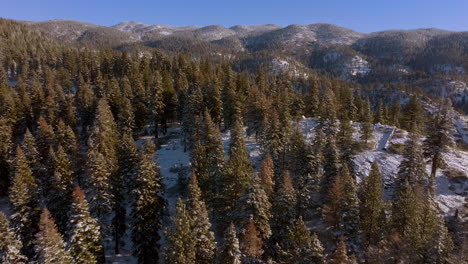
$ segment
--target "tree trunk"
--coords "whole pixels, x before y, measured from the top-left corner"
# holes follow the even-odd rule
[[[437,153],[433,156],[432,160],[431,171],[429,182],[429,190],[431,195],[434,195],[435,193],[435,187],[436,173],[438,168],[439,154]]]
[[[158,119],[155,119],[154,124],[154,135],[157,140],[159,138],[158,125]]]

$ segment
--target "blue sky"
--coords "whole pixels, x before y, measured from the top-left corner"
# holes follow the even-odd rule
[[[213,24],[228,26],[239,24],[265,24],[269,23],[281,25],[296,24],[306,24],[322,22],[335,24],[363,32],[369,32],[388,29],[409,29],[425,27],[432,27],[460,31],[468,31],[468,0],[295,0],[271,1],[239,0],[235,1],[217,0],[194,0],[190,1],[170,0],[56,0],[0,0],[0,17],[23,20],[32,20],[37,21],[58,18],[76,20],[109,26],[119,22],[132,20],[150,24],[187,25],[196,25],[201,26]]]

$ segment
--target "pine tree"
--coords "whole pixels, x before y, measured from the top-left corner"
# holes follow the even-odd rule
[[[343,204],[341,212],[341,217],[342,221],[340,229],[341,229],[347,243],[349,252],[359,253],[360,247],[359,224],[360,226],[359,213],[359,201],[358,197],[356,184],[354,179],[348,169],[346,165],[344,165],[341,171],[340,177],[342,178],[344,187]]]
[[[374,122],[374,123],[387,124],[387,121],[385,112],[386,108],[381,98],[379,101],[378,107],[375,113]]]
[[[284,171],[282,177],[283,181],[277,192],[275,192],[272,198],[272,216],[271,223],[272,235],[268,242],[271,253],[270,254],[276,258],[280,257],[280,252],[288,247],[286,244],[288,238],[287,229],[291,227],[295,220],[297,212],[296,211],[296,194],[288,171]]]
[[[230,128],[234,121],[233,117],[235,113],[235,106],[238,99],[236,93],[234,75],[229,65],[223,65],[224,75],[223,85],[221,97],[223,102],[223,111],[224,119],[223,117],[225,128]]]
[[[321,96],[320,105],[320,111],[319,128],[323,130],[326,135],[335,136],[337,132],[336,121],[337,121],[336,110],[337,110],[335,94],[330,88],[325,88]]]
[[[413,189],[419,183],[421,183],[426,177],[426,171],[424,162],[423,153],[418,141],[418,136],[413,133],[409,135],[409,139],[406,144],[403,154],[403,159],[399,166],[398,175],[396,185],[396,194],[403,188],[403,186],[407,180],[409,184]]]
[[[256,228],[261,235],[262,239],[266,240],[271,234],[271,230],[269,222],[271,217],[270,209],[271,205],[265,192],[260,184],[259,180],[256,175],[253,175],[251,182],[248,187],[247,187],[243,196],[238,202],[236,208],[233,212],[233,216],[232,216],[235,221],[237,226],[243,229],[246,228],[251,218],[252,218],[256,225]]]
[[[88,263],[92,264],[97,263],[102,263],[104,258],[104,252],[101,243],[101,239],[100,228],[97,220],[90,215],[88,204],[86,200],[83,192],[77,185],[72,195],[72,203],[69,215],[69,220],[67,228],[68,246],[70,253],[72,256],[75,263]]]
[[[89,187],[88,190],[90,194],[90,210],[94,218],[97,218],[100,223],[103,234],[106,237],[108,230],[109,218],[111,211],[112,213],[113,200],[110,183],[111,172],[107,164],[106,157],[101,153],[96,151],[88,152],[88,172],[89,176],[88,183]]]
[[[384,209],[383,192],[383,181],[378,164],[374,161],[371,168],[370,174],[366,177],[361,185],[360,200],[360,209],[359,214],[363,243],[366,247],[378,243],[381,239],[385,222],[382,218],[382,213]]]
[[[334,136],[328,133],[326,143],[323,150],[323,159],[324,157],[323,166],[323,170],[324,172],[321,183],[321,191],[322,199],[324,199],[332,185],[336,176],[338,175],[339,169],[339,154],[336,145]]]
[[[431,244],[427,253],[428,257],[428,261],[432,263],[450,263],[451,261],[454,245],[450,235],[444,222],[439,216],[438,221],[436,228],[433,233],[433,236],[431,240]]]
[[[33,174],[37,175],[37,171],[40,167],[39,160],[40,159],[38,150],[37,149],[34,136],[33,136],[29,130],[30,129],[27,129],[24,135],[24,136],[21,147],[26,158],[29,166],[33,172]]]
[[[416,232],[416,230],[411,230],[411,224],[417,224],[416,218],[418,217],[417,212],[418,201],[413,187],[410,184],[408,179],[405,179],[401,188],[397,194],[398,198],[393,204],[392,213],[392,224],[395,231],[404,236],[408,232]],[[417,226],[413,226],[413,228],[417,228]]]
[[[122,135],[119,147],[119,154],[118,167],[119,169],[117,173],[113,174],[110,180],[113,200],[113,205],[112,232],[114,243],[114,250],[117,255],[120,251],[120,246],[123,242],[122,239],[127,227],[126,211],[125,204],[126,192],[128,191],[132,192],[135,186],[135,177],[139,160],[137,150],[133,138],[128,132]]]
[[[372,113],[369,99],[368,97],[363,108],[363,114],[361,124],[361,141],[362,139],[366,145],[368,142],[373,136],[372,131],[373,133],[372,124]]]
[[[162,93],[162,82],[160,74],[157,71],[154,75],[153,80],[154,84],[151,86],[150,93],[151,95],[149,99],[150,99],[150,103],[149,104],[154,125],[154,128],[155,138],[159,138],[159,134],[158,123],[160,122],[163,111],[165,106],[164,105]],[[179,99],[180,101],[180,97],[179,95]]]
[[[39,119],[38,124],[38,128],[36,140],[37,149],[39,153],[39,160],[42,164],[42,166],[46,166],[49,159],[49,152],[50,148],[55,146],[55,136],[54,132],[52,128],[42,116]]]
[[[337,144],[339,147],[340,159],[344,165],[345,163],[349,170],[353,171],[354,163],[354,158],[356,154],[356,143],[353,138],[354,130],[350,121],[347,117],[340,121],[340,127],[339,132],[337,138]]]
[[[154,152],[154,146],[151,141],[147,141],[145,149],[150,150],[143,154],[139,163],[135,181],[134,194],[133,192],[134,200],[132,206],[132,238],[134,249],[134,254],[138,259],[140,263],[155,263],[159,260],[158,250],[159,246],[158,242],[160,238],[158,231],[161,227],[161,218],[165,205],[165,201],[161,196],[163,191],[162,188],[161,178],[158,167],[150,158]]]
[[[343,222],[342,217],[342,212],[344,204],[343,200],[344,198],[344,187],[343,180],[341,176],[337,176],[334,180],[332,185],[327,194],[324,205],[322,210],[324,215],[324,219],[328,224],[335,232],[340,230],[340,224]]]
[[[218,80],[214,80],[210,87],[209,91],[210,93],[207,97],[208,105],[210,110],[210,114],[212,118],[214,123],[218,125],[219,128],[220,126],[222,121],[223,115],[223,104],[221,92],[221,88],[219,83]]]
[[[324,262],[324,249],[315,232],[312,236],[306,226],[302,218],[298,218],[292,228],[288,229],[288,243],[287,258],[288,263],[297,264],[307,264],[309,263],[320,264]]]
[[[7,193],[10,182],[10,176],[12,168],[11,167],[11,158],[13,150],[12,134],[12,130],[11,126],[7,124],[7,119],[0,119],[0,138],[2,139],[0,142],[0,195],[3,195]]]
[[[179,199],[176,205],[176,214],[173,219],[173,224],[166,232],[167,244],[165,250],[165,263],[184,264],[192,264],[199,263],[196,257],[197,246],[194,236],[197,234],[193,232],[191,228],[193,225],[190,215],[184,203]]]
[[[400,105],[396,103],[391,106],[388,112],[389,118],[389,124],[394,126],[397,127],[401,127],[400,124],[400,116],[401,114]]]
[[[218,194],[221,190],[221,181],[225,175],[224,152],[219,129],[215,126],[208,112],[205,112],[205,125],[204,144],[206,159],[205,161],[207,165],[207,173],[206,178],[202,178],[200,174],[198,174],[200,182],[200,186],[202,186],[202,191],[207,198],[210,203],[212,198]]]
[[[106,161],[105,167],[108,167],[112,174],[116,170],[118,159],[118,133],[117,126],[115,122],[114,118],[107,102],[105,99],[100,99],[97,106],[96,113],[96,117],[94,121],[92,130],[91,134],[88,140],[88,152],[98,152],[104,156]]]
[[[416,95],[413,95],[407,105],[406,105],[404,109],[403,122],[403,128],[410,132],[414,133],[419,134],[423,132],[424,118],[423,113],[423,109]]]
[[[275,184],[274,181],[274,175],[273,162],[271,158],[271,155],[267,154],[262,161],[260,169],[258,173],[258,176],[261,182],[263,188],[268,196],[270,196],[273,192]]]
[[[299,127],[295,127],[292,132],[291,137],[289,141],[288,150],[286,156],[286,161],[288,170],[290,171],[292,180],[295,188],[298,189],[302,189],[306,183],[306,179],[307,175],[311,172],[310,168],[310,164],[312,159],[312,155],[311,150],[305,139],[303,134],[301,132]]]
[[[118,123],[119,131],[123,134],[128,133],[132,133],[135,127],[135,117],[133,108],[130,99],[123,97],[122,102],[120,109],[119,108]]]
[[[71,159],[78,159],[79,145],[77,140],[77,136],[71,127],[72,126],[66,125],[62,122],[59,122],[59,125],[57,131],[57,137],[58,145],[61,145],[70,158]]]
[[[225,232],[222,245],[219,247],[217,256],[216,261],[217,264],[241,264],[241,253],[239,245],[239,241],[237,237],[234,225],[231,223],[228,228]]]
[[[251,218],[248,223],[246,227],[242,233],[241,244],[241,250],[243,253],[243,263],[254,263],[262,257],[263,253],[263,241],[258,231],[253,219]]]
[[[348,259],[349,261],[347,254],[347,250],[345,242],[343,236],[342,236],[339,241],[336,249],[333,253],[329,262],[329,263],[336,264],[348,264]]]
[[[243,134],[242,122],[237,117],[231,129],[231,142],[229,152],[228,169],[229,173],[226,174],[224,182],[225,188],[223,195],[227,200],[227,206],[232,208],[242,195],[246,187],[249,183],[249,181],[253,174]]]
[[[307,94],[306,93],[305,102],[306,106],[305,108],[305,112],[307,116],[312,117],[316,117],[318,113],[319,105],[319,84],[318,82],[314,80],[311,84]]]
[[[63,240],[62,236],[59,232],[48,210],[44,209],[42,212],[39,223],[39,231],[36,235],[35,245],[36,257],[37,263],[51,264],[55,263],[72,264],[72,258],[69,252],[65,248],[65,244]]]
[[[89,187],[88,191],[90,195],[90,205],[91,213],[99,220],[104,237],[108,235],[109,217],[112,211],[113,201],[110,182],[111,175],[117,173],[118,159],[118,134],[116,125],[108,104],[105,99],[100,99],[97,106],[96,115],[91,134],[88,140],[87,164],[88,176],[87,182]]]
[[[435,181],[436,175],[438,168],[444,167],[445,163],[442,155],[449,150],[449,147],[453,145],[453,139],[451,135],[451,132],[453,128],[453,125],[451,121],[447,107],[445,106],[436,114],[434,118],[430,123],[431,124],[428,135],[423,143],[424,149],[424,154],[425,158],[429,159],[431,163],[431,172],[429,180],[429,187],[432,193],[435,194]]]
[[[167,122],[175,118],[176,116],[177,105],[178,101],[176,92],[174,88],[173,81],[172,77],[169,72],[165,71],[163,74],[162,85],[163,86],[162,97],[164,106],[164,110],[162,116],[162,121],[163,125],[164,133],[167,133]]]
[[[76,106],[77,110],[82,126],[86,132],[86,128],[91,125],[92,121],[92,117],[94,112],[94,95],[89,82],[85,82],[81,74],[78,81],[78,90],[76,96]]]
[[[40,212],[39,205],[39,198],[38,187],[33,177],[25,157],[20,147],[18,146],[16,151],[15,170],[10,188],[9,197],[14,213],[12,216],[13,225],[17,231],[20,238],[21,238],[23,246],[22,252],[28,257],[33,257],[33,245],[34,235],[37,230],[37,224]]]
[[[316,133],[313,139],[312,146],[312,153],[311,169],[312,173],[318,176],[323,173],[322,168],[324,162],[325,156],[324,158],[324,153],[326,142],[326,137],[322,130],[319,129]]]
[[[9,222],[7,216],[2,212],[0,212],[0,237],[3,239],[0,239],[0,262],[6,264],[27,264],[27,258],[21,254],[22,244],[20,239],[18,239],[13,229],[9,227]]]
[[[63,232],[66,230],[66,224],[68,220],[67,213],[70,208],[70,201],[74,182],[73,173],[71,169],[71,164],[63,148],[59,146],[57,151],[56,158],[54,166],[55,168],[54,173],[52,179],[51,190],[49,193],[48,201],[48,205],[60,231]]]
[[[194,234],[195,245],[196,249],[196,262],[202,264],[208,264],[213,263],[214,258],[215,254],[216,244],[213,232],[211,232],[211,223],[210,223],[206,206],[201,196],[201,191],[198,186],[196,174],[192,174],[189,186],[188,208],[190,216],[192,220],[192,225],[191,229]]]
[[[285,138],[283,138],[283,134],[281,130],[281,126],[278,115],[277,111],[273,109],[270,113],[268,120],[267,125],[263,131],[261,142],[264,154],[270,154],[272,158],[275,162],[275,165],[279,165],[281,156],[284,152],[285,144]]]

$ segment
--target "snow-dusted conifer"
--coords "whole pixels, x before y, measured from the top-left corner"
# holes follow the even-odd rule
[[[196,249],[196,262],[202,264],[208,264],[213,263],[216,248],[216,244],[213,232],[211,230],[211,224],[208,216],[208,212],[205,204],[201,196],[201,191],[198,186],[196,174],[192,174],[189,186],[188,208],[192,221],[192,225],[191,229],[194,234],[195,245]]]
[[[159,259],[158,251],[159,247],[158,241],[160,240],[159,231],[161,228],[161,220],[165,205],[165,201],[161,196],[163,192],[160,173],[157,164],[151,160],[154,150],[154,144],[149,140],[145,146],[146,151],[142,155],[141,159],[139,163],[135,180],[134,197],[132,207],[132,237],[134,254],[138,259],[140,263],[156,263]]]
[[[78,185],[72,195],[72,203],[69,215],[69,220],[67,229],[68,247],[75,263],[88,263],[90,264],[101,263],[104,257],[104,253],[101,241],[101,237],[100,228],[97,220],[90,215],[88,203],[85,199],[85,195]]]
[[[26,159],[19,145],[16,150],[15,170],[10,188],[9,197],[14,213],[12,216],[12,222],[22,241],[23,247],[22,251],[26,256],[31,257],[33,256],[33,245],[34,235],[37,230],[37,225],[39,218],[40,211],[39,206],[39,196],[38,187],[33,176]]]
[[[70,253],[66,250],[64,242],[62,236],[59,232],[48,210],[44,209],[42,212],[39,223],[39,231],[36,235],[35,245],[36,257],[37,263],[46,264],[55,264],[53,263],[69,264],[73,263]]]
[[[165,263],[178,264],[194,264],[199,262],[196,258],[197,244],[195,238],[196,232],[192,232],[193,223],[190,215],[183,201],[179,199],[176,205],[176,213],[173,219],[171,227],[166,230],[166,237],[167,241],[165,251]],[[142,262],[146,264],[151,262]]]
[[[231,223],[226,231],[225,230],[223,241],[218,251],[216,259],[216,264],[241,264],[241,253],[239,243],[235,229],[234,224]]]
[[[2,212],[0,212],[0,237],[3,239],[0,239],[0,262],[6,264],[23,264],[27,263],[27,258],[21,253],[22,245],[21,240],[17,236],[12,228],[10,228],[8,219],[6,215]]]

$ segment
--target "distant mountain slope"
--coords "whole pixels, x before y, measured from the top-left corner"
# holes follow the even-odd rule
[[[105,46],[116,49],[124,49],[130,52],[156,48],[170,52],[186,52],[235,59],[239,62],[239,68],[246,70],[254,70],[258,66],[275,69],[278,61],[284,62],[282,68],[288,71],[288,65],[320,71],[345,79],[351,79],[366,83],[377,82],[412,82],[422,78],[429,78],[434,75],[451,75],[466,76],[468,72],[468,32],[454,32],[433,28],[409,30],[389,30],[371,33],[362,33],[336,25],[320,23],[305,25],[290,25],[283,27],[274,24],[256,25],[237,25],[228,28],[220,25],[211,25],[202,27],[192,26],[149,25],[134,21],[123,22],[110,27],[101,26],[88,23],[65,20],[51,20],[42,22],[21,22],[31,29],[42,32],[47,36],[56,40],[79,44]],[[468,78],[463,77],[456,80],[467,82]],[[260,57],[261,63],[253,62]]]

